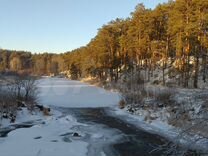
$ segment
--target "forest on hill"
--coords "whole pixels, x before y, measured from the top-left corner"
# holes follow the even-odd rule
[[[124,73],[135,74],[139,74],[148,83],[154,75],[154,70],[161,70],[162,76],[162,84],[167,84],[167,78],[174,78],[176,84],[185,87],[192,87],[197,88],[199,79],[201,79],[205,82],[207,81],[208,45],[208,0],[181,0],[171,1],[167,3],[161,4],[154,9],[148,9],[142,4],[138,4],[134,12],[132,12],[130,17],[126,19],[117,19],[110,22],[99,29],[97,35],[86,46],[61,54],[33,54],[29,52],[5,50],[0,49],[0,69],[2,72],[9,71],[24,73],[25,72],[35,75],[46,75],[52,73],[57,74],[64,71],[70,71],[73,78],[76,79],[82,77],[86,77],[90,76],[98,78],[103,81],[117,82]]]

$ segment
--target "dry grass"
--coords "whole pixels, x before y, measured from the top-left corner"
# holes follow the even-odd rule
[[[119,101],[119,107],[120,109],[124,109],[126,105],[125,99],[124,101],[123,99]]]
[[[50,113],[49,108],[43,108],[43,115],[46,116],[50,116]]]

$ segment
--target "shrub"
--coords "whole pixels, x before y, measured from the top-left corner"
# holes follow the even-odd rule
[[[171,104],[171,97],[175,94],[175,90],[168,88],[164,89],[160,90],[160,89],[155,92],[154,96],[155,100],[165,105],[167,105]]]
[[[143,102],[143,98],[146,94],[146,91],[144,85],[144,81],[142,77],[138,74],[131,75],[127,73],[123,80],[122,85],[117,86],[118,89],[121,93],[124,100],[125,98],[125,102],[129,104],[139,104]]]
[[[126,105],[125,99],[124,101],[123,99],[119,101],[119,107],[120,109],[124,109]]]
[[[12,78],[7,81],[7,85],[1,85],[0,88],[0,115],[2,118],[3,114],[6,116],[11,117],[12,121],[16,120],[15,119],[16,113],[18,109],[18,107],[22,107],[24,106],[28,108],[28,109],[32,111],[37,102],[37,94],[38,94],[35,80],[33,77],[27,76],[20,76],[20,75]]]

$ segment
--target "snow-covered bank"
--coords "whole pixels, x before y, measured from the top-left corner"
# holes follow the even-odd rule
[[[181,144],[185,147],[193,149],[206,151],[208,153],[207,146],[208,148],[207,130],[207,97],[208,93],[206,89],[193,89],[173,88],[169,88],[158,85],[154,85],[148,84],[145,88],[147,93],[148,94],[138,98],[139,103],[135,104],[126,104],[126,101],[124,101],[123,110],[119,109],[118,107],[114,107],[111,113],[114,117],[118,117],[123,120],[131,123],[138,127],[150,132],[158,134],[169,139],[177,144]],[[86,79],[85,82],[99,84],[98,80],[94,79]],[[118,87],[111,84],[111,83],[106,84],[111,88]],[[139,93],[140,94],[139,89],[134,92],[136,98]],[[120,83],[121,87],[124,84]],[[130,91],[126,93],[128,94],[131,93]]]
[[[38,110],[34,110],[33,112],[28,111],[28,109],[26,108],[21,108],[21,110],[18,110],[16,115],[16,119],[14,123],[11,123],[9,119],[2,118],[1,121],[0,129],[1,128],[2,128],[13,125],[14,124],[19,124],[25,122],[32,122],[38,120],[42,120],[46,118],[48,118],[44,116],[43,113]]]
[[[78,156],[82,156],[86,155],[88,143],[78,140],[74,141],[69,139],[68,142],[64,141],[64,137],[60,136],[61,135],[65,133],[69,133],[69,132],[73,133],[73,130],[70,130],[73,126],[78,125],[81,123],[77,123],[75,119],[71,116],[67,116],[62,118],[57,118],[55,114],[55,116],[49,117],[45,120],[45,124],[42,124],[36,125],[30,128],[24,128],[18,129],[9,133],[7,138],[0,138],[0,151],[2,155],[7,156],[13,156],[11,155],[20,156],[58,156],[56,155],[65,156],[69,155]]]
[[[116,117],[126,122],[134,125],[140,129],[142,129],[153,134],[158,134],[177,144],[179,144],[183,146],[189,148],[187,149],[199,150],[207,153],[208,151],[207,149],[208,145],[208,140],[206,139],[202,139],[198,141],[195,141],[202,137],[199,136],[197,135],[190,135],[186,133],[181,134],[182,130],[183,129],[177,128],[172,126],[166,122],[159,119],[153,120],[146,120],[144,114],[146,114],[149,112],[147,111],[141,110],[137,112],[139,114],[133,114],[129,112],[128,112],[126,108],[122,110],[118,108],[112,108],[108,113],[112,116]]]
[[[171,141],[177,144],[180,144],[189,149],[191,149],[208,153],[207,124],[207,97],[208,93],[206,89],[189,89],[175,88],[173,93],[171,90],[171,96],[165,96],[169,92],[168,90],[158,86],[152,86],[157,97],[161,93],[160,98],[156,98],[154,96],[144,96],[140,103],[136,104],[129,104],[125,105],[124,109],[115,109],[110,113],[114,116],[116,116],[121,119],[131,123],[138,127],[150,132],[155,133],[167,138]]]
[[[120,99],[118,94],[107,91],[101,88],[90,85],[77,81],[69,81],[68,79],[54,78],[45,78],[47,79],[42,79],[40,80],[38,85],[40,89],[40,103],[46,105],[52,105],[62,107],[69,107],[73,108],[77,107],[81,108],[81,107],[85,108],[88,107],[92,108],[95,107],[106,107],[113,106],[117,105],[117,104],[119,100]]]

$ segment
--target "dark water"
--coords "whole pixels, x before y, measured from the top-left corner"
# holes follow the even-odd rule
[[[136,128],[136,127],[121,120],[117,118],[111,116],[106,113],[106,108],[89,108],[79,109],[81,108],[67,109],[65,108],[60,110],[65,114],[70,114],[77,118],[78,121],[84,123],[92,123],[102,124],[110,128],[119,130],[122,134],[122,136],[124,136],[122,141],[114,144],[112,146],[115,151],[121,156],[158,156],[167,155],[165,150],[155,150],[157,149],[163,145],[168,142],[168,141],[160,136],[146,132],[144,130]],[[166,148],[168,148],[167,145]]]

